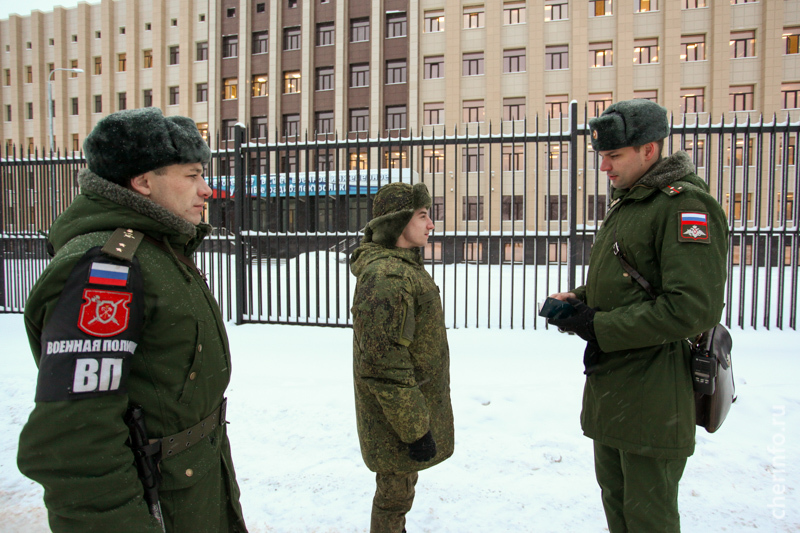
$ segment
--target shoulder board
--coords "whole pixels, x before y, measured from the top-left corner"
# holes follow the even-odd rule
[[[137,249],[144,237],[144,233],[131,229],[117,228],[102,248],[102,252],[112,257],[126,261],[132,261]]]
[[[685,190],[684,184],[680,182],[675,182],[661,189],[661,191],[669,196],[675,196],[679,194]]]

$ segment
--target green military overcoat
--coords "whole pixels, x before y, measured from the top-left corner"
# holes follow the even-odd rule
[[[602,353],[595,370],[586,379],[581,420],[585,435],[605,445],[641,455],[668,458],[686,457],[694,453],[695,415],[688,339],[715,325],[721,317],[726,276],[728,233],[725,213],[715,199],[707,193],[708,187],[695,173],[691,160],[684,151],[661,160],[630,189],[615,190],[612,203],[592,248],[587,283],[575,290],[576,296],[598,311],[594,319],[594,328]],[[627,274],[611,249],[616,240],[627,260],[656,290],[658,298],[654,301],[641,286]]]
[[[417,471],[436,465],[452,455],[454,446],[454,430],[449,381],[449,350],[438,287],[423,266],[419,249],[388,248],[371,242],[363,244],[353,253],[352,272],[358,279],[353,302],[353,366],[357,425],[363,459],[370,470],[381,473],[395,473]],[[438,450],[434,458],[427,462],[416,462],[408,456],[408,445],[424,436],[430,429]]]
[[[220,406],[231,375],[231,358],[224,323],[218,305],[202,277],[150,242],[143,241],[135,256],[140,265],[144,296],[143,323],[138,345],[130,358],[125,392],[63,401],[37,401],[19,439],[18,465],[21,472],[44,486],[44,498],[53,532],[144,533],[161,531],[158,525],[149,515],[130,449],[125,443],[129,433],[122,416],[130,404],[142,405],[150,438],[174,435],[198,423]],[[115,228],[133,228],[170,245],[175,251],[190,256],[211,228],[204,224],[195,226],[131,191],[118,187],[84,169],[79,178],[81,193],[52,226],[48,239],[57,253],[33,288],[25,307],[25,324],[37,367],[44,356],[41,337],[51,320],[62,320],[69,327],[81,319],[75,316],[52,316],[72,270],[88,250],[104,245]],[[223,423],[199,443],[161,462],[161,501],[167,532],[245,532],[228,438]],[[39,375],[40,390],[48,377]]]

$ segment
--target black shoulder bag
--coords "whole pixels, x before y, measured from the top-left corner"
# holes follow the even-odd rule
[[[731,356],[732,340],[729,331],[720,323],[690,340],[692,358],[691,365],[696,412],[696,424],[703,427],[710,433],[717,431],[724,421],[732,404],[736,399]],[[657,294],[651,285],[626,260],[617,241],[613,246],[613,252],[618,258],[624,270],[643,287],[651,298],[656,299]]]

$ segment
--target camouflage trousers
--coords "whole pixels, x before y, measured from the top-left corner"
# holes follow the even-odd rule
[[[610,533],[680,533],[680,518],[678,508],[678,485],[688,459],[661,459],[629,453],[615,448],[602,445],[594,440],[594,452],[596,477],[601,489],[603,505]]]
[[[376,473],[376,482],[377,486],[372,508],[370,533],[401,533],[405,531],[405,515],[411,509],[415,494],[415,488],[418,478],[417,472],[391,474],[381,473]]]

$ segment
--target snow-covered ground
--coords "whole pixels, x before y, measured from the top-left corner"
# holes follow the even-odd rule
[[[594,476],[590,440],[582,436],[579,421],[583,381],[581,340],[549,330],[450,329],[452,393],[456,426],[456,450],[452,459],[421,473],[414,507],[408,516],[408,532],[498,533],[507,532],[601,532],[607,529]],[[355,427],[351,373],[351,333],[350,329],[229,324],[235,371],[229,390],[229,429],[246,518],[251,532],[367,532],[374,479],[361,460]],[[800,532],[800,347],[800,332],[733,329],[735,376],[739,397],[722,429],[713,435],[698,429],[696,454],[689,460],[681,485],[680,500],[683,532]],[[18,434],[31,409],[36,374],[19,315],[0,315],[0,333],[3,339],[3,369],[0,384],[0,532],[47,532],[40,487],[17,472],[15,460]]]

